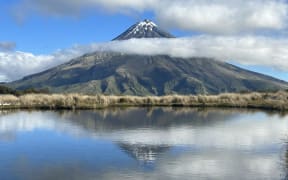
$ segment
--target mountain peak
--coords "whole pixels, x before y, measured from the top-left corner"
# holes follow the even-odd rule
[[[174,36],[169,33],[164,31],[157,26],[157,24],[150,20],[146,19],[133,25],[124,32],[114,39],[112,40],[124,40],[136,38],[175,38]]]
[[[146,29],[152,31],[153,28],[158,26],[153,22],[151,20],[145,19],[145,20],[138,23],[136,27],[139,28],[148,28]]]

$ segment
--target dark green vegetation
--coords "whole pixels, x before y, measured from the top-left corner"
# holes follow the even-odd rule
[[[19,93],[17,91],[11,88],[5,87],[7,86],[0,85],[0,94],[11,94],[16,95]]]
[[[257,91],[267,91],[283,89],[288,89],[288,83],[274,78],[239,68],[230,64],[206,58],[175,58],[163,55],[154,56],[134,55],[106,52],[95,52],[97,53],[88,54],[73,60],[67,63],[40,73],[29,76],[9,84],[10,87],[20,90],[24,90],[29,88],[44,89],[48,89],[52,92],[62,93],[65,92],[69,93],[73,92],[91,94],[137,95],[156,95],[181,94],[185,95],[192,94],[217,94],[226,92]]]
[[[47,89],[37,89],[31,88],[23,90],[15,90],[11,88],[7,87],[3,85],[0,85],[0,94],[5,94],[3,95],[10,94],[18,96],[26,94],[32,94],[30,93],[37,94],[44,93],[49,94],[49,90]]]

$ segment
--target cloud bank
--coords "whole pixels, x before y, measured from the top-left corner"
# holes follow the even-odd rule
[[[237,36],[213,36],[204,35],[187,38],[167,39],[132,39],[124,41],[113,41],[105,43],[95,43],[88,45],[76,45],[69,49],[59,50],[51,55],[35,55],[31,53],[23,52],[0,52],[0,81],[10,81],[19,79],[27,75],[39,72],[66,62],[72,59],[87,53],[99,51],[111,51],[131,54],[150,55],[168,55],[174,57],[180,57],[184,58],[195,57],[208,57],[216,59],[220,61],[228,62],[233,62],[245,65],[258,65],[270,67],[285,71],[288,71],[288,39],[276,39],[260,36],[247,36],[243,37]]]
[[[18,51],[14,52],[10,51],[11,52],[0,52],[0,82],[6,82],[20,79],[25,76],[40,72],[68,61],[75,57],[82,55],[85,51],[80,47],[75,47],[70,49],[58,51],[50,55],[35,55],[31,53],[27,52],[22,52]]]
[[[115,0],[111,1],[103,0],[20,0],[20,1],[14,10],[16,16],[22,19],[29,14],[34,12],[47,15],[62,16],[78,16],[83,12],[88,10],[97,11],[108,11],[114,13],[141,13],[145,11],[153,12],[155,18],[159,21],[160,25],[173,28],[219,34],[261,31],[271,30],[275,31],[286,29],[288,20],[288,6],[285,0],[228,0],[142,0]]]

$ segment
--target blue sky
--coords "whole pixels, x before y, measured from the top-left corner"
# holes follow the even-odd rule
[[[74,44],[87,44],[93,42],[100,42],[109,41],[137,20],[136,18],[119,14],[113,15],[114,14],[107,15],[99,13],[92,13],[83,15],[80,17],[50,17],[37,15],[33,15],[22,22],[18,22],[13,16],[6,16],[9,12],[8,9],[4,9],[0,4],[1,10],[1,24],[3,24],[0,39],[3,41],[11,41],[16,42],[17,45],[16,50],[31,52],[36,54],[47,53],[51,53],[60,48],[68,48]]]
[[[286,58],[288,54],[284,49],[288,46],[287,33],[288,7],[286,2],[282,0],[257,0],[253,1],[243,0],[207,0],[203,1],[189,0],[116,0],[112,1],[106,0],[61,0],[0,0],[0,22],[1,26],[0,41],[0,81],[9,81],[17,79],[29,74],[38,72],[69,60],[69,58],[79,55],[93,49],[91,44],[108,42],[133,24],[146,18],[154,21],[166,30],[179,37],[189,38],[179,44],[187,47],[186,51],[192,48],[203,52],[186,53],[190,56],[202,55],[206,51],[208,56],[214,56],[224,61],[228,61],[245,68],[274,76],[284,80],[288,81],[288,63]],[[13,68],[19,69],[19,73],[9,72]],[[81,45],[85,51],[81,51],[76,45]],[[63,54],[73,50],[73,54]],[[56,55],[61,50],[61,58]],[[148,48],[143,47],[143,53]],[[169,48],[173,50],[173,45]]]
[[[20,51],[31,52],[35,54],[43,54],[52,53],[58,49],[68,48],[75,44],[87,44],[95,42],[104,42],[109,41],[117,36],[124,31],[130,26],[144,19],[150,19],[156,21],[151,12],[137,13],[133,15],[128,15],[117,13],[90,12],[81,14],[79,17],[59,17],[37,14],[33,14],[20,21],[17,18],[10,15],[17,1],[15,0],[7,3],[0,1],[0,22],[3,24],[0,38],[0,41],[12,41],[17,44],[16,49]],[[195,34],[194,32],[184,31],[174,28],[168,28],[166,29],[178,37],[185,36],[189,36]]]

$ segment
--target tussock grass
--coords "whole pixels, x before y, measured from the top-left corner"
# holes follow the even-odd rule
[[[288,110],[288,92],[284,91],[277,92],[261,93],[257,92],[241,94],[233,93],[228,93],[217,95],[201,95],[193,96],[195,95],[184,96],[180,95],[156,96],[147,96],[143,97],[135,96],[113,96],[97,95],[93,96],[78,94],[28,94],[17,97],[12,95],[0,95],[0,109],[26,108],[37,109],[93,109],[109,107],[134,106],[173,106],[196,107],[224,107],[247,108],[260,108],[282,110]]]

